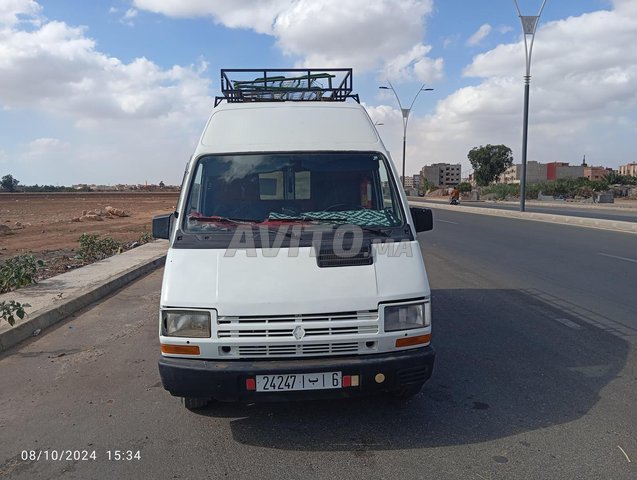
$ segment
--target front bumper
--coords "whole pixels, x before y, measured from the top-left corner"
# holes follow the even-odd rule
[[[175,396],[209,398],[224,401],[258,401],[291,400],[354,397],[401,390],[405,388],[420,386],[431,377],[436,351],[430,346],[397,352],[373,355],[304,359],[266,360],[238,360],[228,361],[167,357],[161,357],[159,361],[159,370],[164,388]],[[359,386],[330,390],[291,391],[271,393],[250,391],[246,390],[246,379],[256,375],[271,374],[310,373],[340,371],[345,375],[359,375],[360,381]],[[375,376],[381,372],[385,378],[382,383],[376,383]]]

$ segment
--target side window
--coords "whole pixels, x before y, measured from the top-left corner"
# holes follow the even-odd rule
[[[383,208],[392,207],[394,202],[392,201],[391,188],[387,172],[383,164],[381,162],[379,170],[379,176],[381,184],[382,194]]]
[[[189,213],[196,212],[201,212],[202,199],[201,191],[202,193],[202,174],[203,168],[202,163],[199,163],[191,189],[189,196],[190,202],[188,207]]]

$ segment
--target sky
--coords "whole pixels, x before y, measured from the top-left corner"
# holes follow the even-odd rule
[[[404,107],[410,103],[423,85],[434,90],[420,92],[414,104],[407,128],[407,174],[417,173],[423,165],[440,162],[461,163],[464,177],[471,169],[466,155],[473,146],[503,143],[512,149],[516,164],[521,160],[525,55],[522,31],[514,0],[99,0],[0,0],[0,175],[11,174],[24,185],[155,183],[178,184],[219,91],[220,68],[353,67],[355,89],[378,129],[400,171],[403,130],[400,111],[392,91],[377,88],[391,82]],[[636,161],[637,115],[637,0],[547,0],[538,25],[531,65],[528,160],[580,164],[585,154],[588,165],[614,167]],[[537,15],[543,0],[518,0],[523,15]]]

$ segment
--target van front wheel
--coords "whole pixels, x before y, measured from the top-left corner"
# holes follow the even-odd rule
[[[182,403],[186,409],[191,410],[197,410],[201,409],[205,407],[209,404],[210,400],[209,398],[191,397],[182,397]]]

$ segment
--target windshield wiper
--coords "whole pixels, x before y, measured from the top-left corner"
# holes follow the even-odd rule
[[[250,223],[255,223],[260,220],[248,219],[231,218],[219,216],[196,216],[190,215],[188,218],[189,221],[206,222],[211,222],[239,224]]]
[[[269,218],[264,221],[277,222],[306,222],[319,221],[338,222],[342,222],[347,223],[347,219],[340,217],[341,218],[333,217],[323,217],[310,215],[306,215],[302,214],[302,215],[294,217],[276,218]]]
[[[373,233],[384,236],[385,237],[391,237],[392,233],[392,231],[391,227],[383,228],[377,228],[359,225],[356,226],[360,227],[363,231]]]

